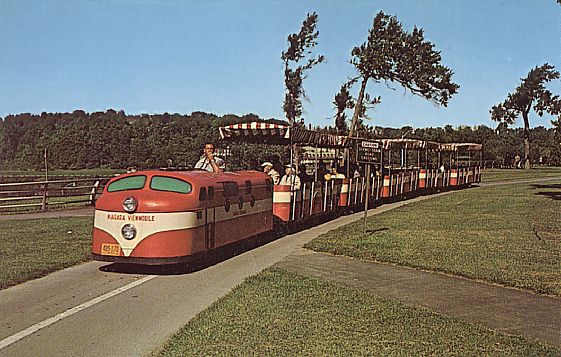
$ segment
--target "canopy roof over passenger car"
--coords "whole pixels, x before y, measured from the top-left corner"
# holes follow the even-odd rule
[[[440,150],[440,146],[441,144],[434,142],[416,139],[404,138],[398,139],[382,139],[378,140],[382,143],[382,147],[386,150],[398,149],[419,150],[423,150],[436,151]]]
[[[289,125],[260,122],[252,122],[227,125],[219,128],[220,140],[238,140],[246,142],[263,143],[282,145],[295,144],[303,149],[300,154],[305,162],[329,159],[330,160],[338,160],[344,157],[338,149],[354,148],[357,142],[366,141],[379,143],[382,149],[389,152],[386,156],[388,165],[392,166],[392,151],[400,153],[401,157],[399,161],[403,167],[407,167],[409,151],[417,151],[417,166],[421,165],[421,152],[425,152],[425,166],[429,163],[429,152],[434,156],[437,162],[441,162],[441,152],[450,153],[450,163],[455,153],[456,162],[462,159],[459,153],[467,153],[466,161],[471,161],[471,153],[478,152],[481,160],[482,145],[473,143],[441,143],[411,138],[377,139],[350,138],[346,136],[329,134],[297,127],[290,127]]]
[[[350,142],[349,138],[345,136],[322,133],[316,131],[293,127],[286,125],[258,122],[252,122],[248,123],[233,124],[219,128],[220,139],[224,140],[233,139],[239,139],[248,142],[265,142],[273,144],[286,145],[292,143],[301,146],[314,146],[327,148],[336,147],[340,148],[348,146]]]
[[[452,152],[465,151],[480,151],[482,150],[482,146],[481,144],[471,143],[442,143],[444,144],[440,144],[441,148],[440,147],[441,151],[448,151]]]
[[[364,140],[356,138],[350,138],[346,136],[323,133],[296,127],[292,128],[288,125],[267,123],[263,122],[252,122],[248,123],[243,123],[227,125],[219,128],[220,140],[238,139],[248,142],[265,142],[283,145],[292,143],[301,146],[306,146],[330,148],[340,148],[352,146],[351,141],[356,140]],[[384,150],[403,149],[409,149],[436,151],[450,151],[454,152],[462,150],[477,151],[481,151],[483,145],[474,143],[440,143],[418,139],[404,138],[399,138],[395,139],[364,139],[365,140],[381,143]]]

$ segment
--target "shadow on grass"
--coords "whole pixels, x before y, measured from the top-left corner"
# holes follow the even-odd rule
[[[540,191],[535,193],[535,195],[539,195],[547,197],[553,200],[561,200],[561,184],[535,184],[531,186],[535,189],[546,190],[556,190],[554,191]]]
[[[368,234],[371,234],[384,231],[389,230],[389,228],[387,227],[382,227],[384,228],[380,228],[371,230],[366,230],[367,235]]]

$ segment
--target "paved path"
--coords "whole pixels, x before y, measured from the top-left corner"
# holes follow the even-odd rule
[[[324,254],[302,249],[287,257],[276,265],[287,270],[368,291],[376,295],[411,305],[425,307],[442,314],[459,318],[471,323],[478,323],[493,329],[510,334],[524,336],[538,340],[561,349],[561,298],[536,295],[528,292],[482,283],[462,278],[390,265],[363,261],[351,258]]]

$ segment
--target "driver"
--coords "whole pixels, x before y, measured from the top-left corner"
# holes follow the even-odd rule
[[[203,155],[200,157],[199,161],[195,164],[195,168],[205,170],[210,172],[219,173],[223,173],[225,166],[224,160],[219,157],[214,156],[214,151],[215,149],[213,143],[206,143],[204,147]]]

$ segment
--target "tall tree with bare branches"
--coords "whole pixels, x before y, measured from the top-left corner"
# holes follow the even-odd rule
[[[341,87],[339,92],[335,95],[333,104],[334,104],[337,111],[335,117],[335,128],[339,134],[347,134],[348,130],[347,118],[345,111],[347,109],[352,109],[354,106],[354,101],[348,89],[349,85],[344,83]]]
[[[541,117],[545,113],[558,116],[561,112],[561,101],[559,96],[552,94],[549,90],[545,88],[545,84],[560,77],[560,73],[555,70],[553,66],[547,63],[541,66],[537,66],[528,73],[527,77],[521,79],[521,84],[517,87],[513,93],[509,93],[505,101],[492,107],[490,111],[492,120],[504,123],[508,125],[514,124],[517,117],[522,116],[524,123],[523,136],[524,134],[524,168],[529,169],[531,166],[529,155],[530,157],[529,115],[532,109]]]
[[[317,39],[319,32],[316,28],[319,16],[315,13],[308,14],[299,32],[289,35],[287,39],[289,46],[287,50],[282,52],[281,58],[284,63],[284,69],[286,92],[283,107],[286,117],[290,124],[294,125],[295,121],[302,116],[302,97],[305,97],[305,92],[303,86],[303,82],[307,77],[307,72],[314,66],[324,61],[324,56],[320,55],[309,58],[312,54],[312,50],[317,44]]]

